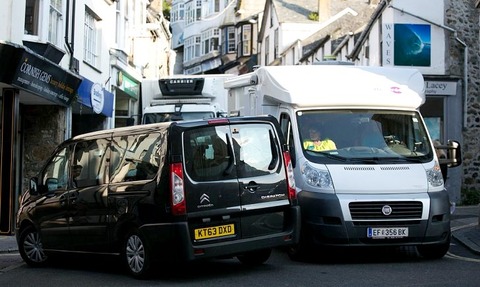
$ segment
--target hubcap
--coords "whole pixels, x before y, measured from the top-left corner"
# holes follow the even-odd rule
[[[23,248],[27,256],[31,261],[39,263],[45,261],[47,257],[46,256],[43,250],[43,248],[41,240],[39,235],[37,232],[34,232],[30,233],[25,237],[24,244]]]
[[[133,272],[137,273],[141,272],[144,266],[145,256],[145,252],[143,243],[140,238],[136,235],[131,235],[128,239],[126,246],[126,257],[129,267]]]

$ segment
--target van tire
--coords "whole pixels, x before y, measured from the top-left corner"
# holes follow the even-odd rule
[[[48,257],[44,250],[40,233],[32,226],[28,226],[20,233],[19,242],[19,252],[22,258],[26,263],[28,265],[34,267],[40,267],[45,265],[48,259]]]
[[[269,258],[271,254],[272,250],[273,249],[260,249],[262,250],[258,250],[250,252],[245,253],[237,256],[237,259],[243,264],[252,266],[259,265],[260,265],[266,262]]]
[[[129,232],[126,235],[123,242],[121,256],[122,254],[122,259],[129,273],[135,278],[140,279],[146,279],[149,275],[151,264],[151,255],[149,249],[146,244],[144,236],[140,233],[138,229],[134,229]]]
[[[421,245],[417,246],[417,250],[420,256],[426,259],[439,259],[443,257],[448,251],[450,246],[450,236],[449,234],[448,239],[445,243],[432,245]]]

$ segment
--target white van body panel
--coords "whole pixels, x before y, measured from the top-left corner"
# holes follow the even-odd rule
[[[425,170],[421,164],[395,165],[332,165],[327,166],[333,181],[336,194],[380,194],[417,193],[425,193],[428,189],[428,183],[426,179]]]

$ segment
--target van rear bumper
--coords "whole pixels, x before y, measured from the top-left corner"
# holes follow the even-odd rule
[[[422,218],[410,218],[390,220],[391,219],[363,220],[350,220],[346,221],[342,212],[339,199],[335,194],[324,194],[302,191],[299,195],[299,201],[302,212],[302,227],[307,235],[307,240],[315,245],[322,246],[399,246],[433,244],[440,244],[445,243],[449,240],[450,234],[450,208],[448,198],[447,192],[439,192],[428,194],[430,203],[429,210],[428,219]],[[383,227],[408,227],[408,236],[399,238],[372,239],[367,236],[367,229],[370,227],[374,228]]]
[[[256,250],[286,246],[298,243],[300,232],[300,206],[292,206],[288,213],[290,218],[286,218],[286,230],[283,232],[248,238],[226,240],[222,241],[209,241],[202,244],[193,244],[187,222],[152,224],[145,225],[140,228],[141,232],[146,238],[148,248],[152,251],[155,261],[174,261],[181,262],[218,257],[233,256],[247,252]]]

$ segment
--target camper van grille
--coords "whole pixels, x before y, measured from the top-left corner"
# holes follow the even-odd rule
[[[421,218],[422,214],[422,202],[412,201],[394,201],[392,202],[351,202],[349,205],[351,216],[353,220],[385,219],[410,219]],[[389,206],[391,211],[392,212],[388,215],[383,214],[388,212],[388,207],[385,206]]]

